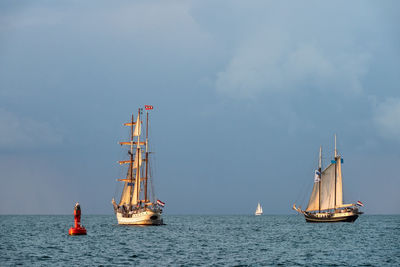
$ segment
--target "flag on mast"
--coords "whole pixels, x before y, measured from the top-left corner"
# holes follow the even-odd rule
[[[365,207],[364,206],[364,205],[361,201],[357,201],[356,205],[359,206]]]
[[[158,199],[157,202],[157,204],[163,207],[165,206],[165,203]]]
[[[145,110],[152,110],[153,108],[153,106],[151,105],[145,105]]]

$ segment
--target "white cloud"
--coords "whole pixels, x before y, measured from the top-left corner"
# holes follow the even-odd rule
[[[273,34],[273,38],[256,36],[249,41],[243,42],[227,65],[225,69],[217,74],[216,88],[218,92],[232,96],[241,97],[255,97],[264,92],[285,92],[298,90],[307,87],[315,87],[321,90],[336,90],[356,93],[362,91],[361,79],[368,69],[369,54],[363,52],[331,51],[316,42],[303,40],[294,40]],[[352,46],[347,49],[352,51]],[[266,34],[259,34],[265,37]]]
[[[46,122],[38,121],[28,118],[20,118],[15,114],[0,108],[0,148],[10,149],[21,148],[29,148],[43,146],[56,145],[61,143],[63,139],[60,133],[59,134],[53,126]]]
[[[261,93],[291,92],[308,88],[316,88],[322,90],[337,90],[342,92],[359,93],[363,91],[362,80],[368,70],[371,54],[369,47],[365,45],[361,46],[367,37],[361,34],[365,26],[360,22],[350,25],[346,24],[340,19],[332,15],[335,9],[340,12],[339,6],[322,5],[293,5],[269,4],[258,8],[264,10],[267,14],[255,12],[254,17],[241,20],[241,24],[235,35],[241,36],[237,41],[230,57],[223,68],[218,72],[215,85],[218,92],[225,95],[242,98],[249,98],[258,97]],[[345,14],[351,16],[359,16],[354,9],[353,13]],[[315,12],[310,13],[309,10],[315,8]]]
[[[389,98],[384,101],[378,104],[375,109],[374,114],[373,121],[378,132],[382,137],[394,140],[400,141],[400,98]]]

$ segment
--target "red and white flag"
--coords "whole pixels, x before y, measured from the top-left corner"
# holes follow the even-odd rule
[[[157,200],[157,204],[163,207],[165,206],[165,203],[159,200]]]
[[[364,207],[364,205],[361,201],[357,201],[356,205]]]
[[[153,108],[153,106],[151,105],[145,105],[145,110],[152,110]]]

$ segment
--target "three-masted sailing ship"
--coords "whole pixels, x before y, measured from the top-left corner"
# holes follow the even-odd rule
[[[334,158],[328,166],[322,171],[322,147],[320,147],[318,168],[315,172],[313,189],[306,210],[302,210],[301,207],[296,207],[296,204],[293,204],[293,209],[302,214],[303,214],[307,222],[354,222],[362,212],[357,208],[364,205],[359,201],[354,204],[344,204],[343,201],[342,174],[341,165],[343,162],[342,157],[337,153],[336,144],[336,134],[335,136],[335,143]]]
[[[117,204],[113,197],[112,202],[117,219],[118,224],[131,225],[159,225],[163,224],[163,220],[161,216],[164,203],[159,200],[155,201],[155,196],[151,202],[150,187],[149,158],[150,154],[149,150],[148,129],[149,116],[147,109],[152,109],[152,106],[146,106],[146,134],[145,140],[141,139],[142,133],[142,117],[143,110],[139,108],[137,119],[135,122],[133,114],[130,122],[123,125],[130,127],[130,141],[124,142],[120,142],[120,145],[126,145],[129,147],[128,154],[130,159],[118,162],[122,165],[125,164],[129,165],[126,178],[117,180],[124,183],[124,185],[120,199]]]
[[[258,202],[258,203],[255,213],[256,216],[264,214],[263,213],[263,212],[261,204]]]

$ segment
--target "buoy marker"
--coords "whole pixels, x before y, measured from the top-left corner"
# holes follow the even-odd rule
[[[85,228],[80,224],[81,214],[81,210],[79,202],[78,201],[75,205],[74,210],[74,217],[75,227],[71,227],[69,230],[69,235],[86,235],[87,233]]]

